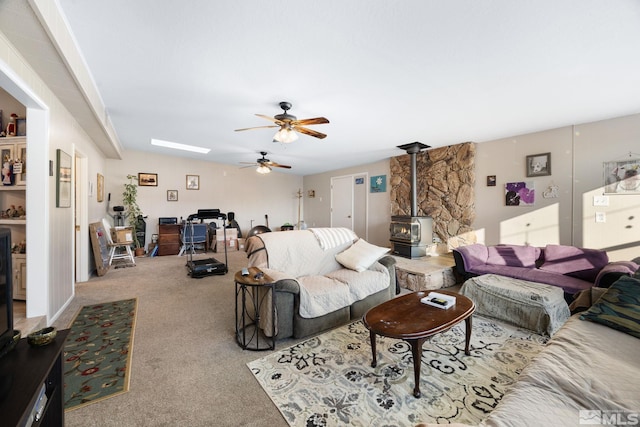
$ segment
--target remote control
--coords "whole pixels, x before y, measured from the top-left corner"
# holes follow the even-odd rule
[[[243,276],[248,276],[249,274],[249,272],[247,268],[243,268],[241,274]]]
[[[439,305],[445,306],[447,303],[448,302],[442,299],[436,298],[434,298],[430,300],[432,302]]]
[[[263,278],[264,274],[263,272],[259,272],[254,275],[254,279],[258,280],[262,278]]]

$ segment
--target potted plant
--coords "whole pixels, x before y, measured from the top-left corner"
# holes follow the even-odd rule
[[[137,202],[137,193],[138,187],[137,180],[137,176],[129,174],[127,177],[130,181],[124,184],[123,200],[123,204],[126,208],[126,218],[128,219],[128,223],[133,229],[134,237],[133,239],[135,247],[135,255],[140,256],[144,254],[144,248],[140,246],[140,243],[137,237],[136,231],[136,227],[142,216],[142,211]]]

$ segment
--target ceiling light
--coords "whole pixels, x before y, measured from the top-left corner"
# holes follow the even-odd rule
[[[163,140],[151,139],[151,143],[152,145],[181,150],[195,152],[205,154],[209,153],[211,149],[190,145],[177,143]]]
[[[271,168],[268,167],[268,166],[261,164],[257,167],[256,172],[257,172],[261,174],[267,174],[271,172]]]
[[[274,135],[273,139],[276,141],[283,143],[290,143],[297,140],[298,136],[296,132],[291,129],[287,127],[283,127]]]

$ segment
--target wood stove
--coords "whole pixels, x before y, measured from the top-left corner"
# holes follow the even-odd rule
[[[432,218],[428,217],[412,216],[392,216],[390,227],[390,240],[393,244],[393,254],[409,258],[414,258],[426,256],[428,247],[432,242]]]
[[[426,145],[418,142],[402,145],[397,147],[407,151],[410,156],[411,162],[411,215],[404,215],[392,216],[392,220],[390,226],[390,240],[392,244],[392,253],[407,258],[416,258],[426,256],[428,247],[432,243],[433,237],[433,223],[432,218],[424,216],[417,216],[417,195],[416,156],[419,151],[430,147]]]

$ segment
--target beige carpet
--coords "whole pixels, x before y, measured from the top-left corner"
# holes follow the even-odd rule
[[[136,267],[112,269],[105,275],[76,286],[76,297],[54,325],[59,328],[67,328],[81,307],[88,304],[138,297],[138,311],[132,360],[130,389],[128,393],[66,413],[66,426],[256,426],[284,427],[288,425],[246,367],[246,363],[264,356],[269,352],[242,351],[234,341],[234,289],[233,274],[246,265],[246,254],[242,252],[229,253],[229,273],[223,276],[211,276],[199,279],[190,278],[185,267],[186,257],[169,256],[150,258],[138,258]],[[296,341],[288,340],[278,344],[276,350],[291,345]],[[224,260],[224,254],[209,254],[219,259]]]

